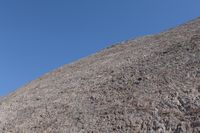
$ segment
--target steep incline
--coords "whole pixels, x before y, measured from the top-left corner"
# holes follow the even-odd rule
[[[106,49],[96,54],[60,68],[41,77],[6,97],[0,104],[0,132],[33,133],[39,133],[43,132],[50,133],[71,133],[84,132],[93,133],[100,132],[104,133],[119,132],[134,132],[170,132],[181,133],[200,132],[200,19],[196,19],[169,31],[124,42]]]

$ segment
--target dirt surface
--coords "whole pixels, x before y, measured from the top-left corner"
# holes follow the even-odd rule
[[[200,133],[200,18],[194,20],[170,30],[156,35],[147,36],[123,42],[103,50],[95,54],[68,65],[63,66],[33,81],[4,98],[0,103],[0,132],[3,133],[191,133]]]

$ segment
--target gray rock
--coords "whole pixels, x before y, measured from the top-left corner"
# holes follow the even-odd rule
[[[194,20],[170,30],[156,35],[147,36],[131,40],[125,41],[122,43],[103,50],[95,54],[68,65],[63,66],[31,82],[20,89],[4,98],[0,105],[0,132],[5,133],[9,132],[20,133],[24,132],[29,133],[94,133],[98,132],[105,133],[136,133],[140,132],[149,133],[196,133],[200,132],[200,18]]]

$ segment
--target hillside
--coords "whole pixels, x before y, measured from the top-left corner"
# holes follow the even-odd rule
[[[194,20],[170,30],[154,35],[146,36],[121,43],[105,49],[95,54],[68,65],[63,66],[52,72],[48,73],[17,90],[3,99],[0,104],[0,132],[5,133],[11,132],[18,133],[81,133],[98,133],[96,132],[107,133],[115,132],[118,133],[135,133],[139,132],[150,133],[161,133],[165,132],[182,133],[196,133],[200,132],[200,18]]]

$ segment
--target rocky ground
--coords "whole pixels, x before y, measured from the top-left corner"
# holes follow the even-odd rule
[[[170,30],[156,35],[147,36],[123,42],[101,51],[100,52],[78,61],[61,67],[35,80],[13,93],[4,98],[0,104],[0,132],[5,133],[99,133],[188,133],[200,133],[200,18],[194,20]]]
[[[4,98],[0,96],[0,103],[3,99]]]

